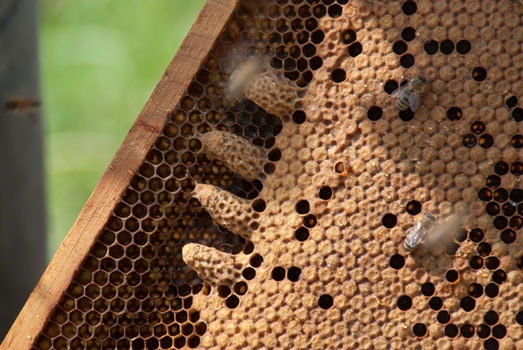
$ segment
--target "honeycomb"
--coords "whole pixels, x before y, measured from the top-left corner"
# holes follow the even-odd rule
[[[340,0],[239,1],[232,17],[178,104],[169,111],[165,125],[72,280],[32,345],[32,349],[261,349],[523,349],[523,248],[521,230],[523,223],[523,110],[518,104],[523,95],[523,3],[509,0],[420,0],[416,1]],[[446,240],[422,243],[410,254],[403,247],[406,232],[416,225],[425,211],[435,214],[441,222],[453,214],[461,217],[458,227],[446,230]],[[391,94],[418,74],[428,78],[418,111],[399,111]]]

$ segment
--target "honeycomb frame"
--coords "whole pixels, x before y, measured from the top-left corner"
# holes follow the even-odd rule
[[[440,349],[523,349],[523,307],[519,306],[523,291],[523,185],[519,184],[523,171],[523,109],[518,106],[523,94],[523,44],[523,2],[506,0],[269,0],[260,2],[246,1],[209,2],[100,183],[84,210],[101,226],[92,229],[82,214],[12,329],[29,322],[34,301],[60,276],[52,302],[38,304],[43,312],[34,333],[10,338],[30,348],[236,349],[253,348],[310,349],[390,349],[413,348]],[[209,24],[218,19],[224,21],[199,53],[175,92],[169,91],[179,57],[190,51]],[[111,175],[118,174],[118,191],[108,202],[102,187],[112,185]],[[419,246],[404,246],[405,235],[427,233]],[[419,91],[411,91],[410,81],[421,73],[429,83]],[[420,109],[402,108],[409,96],[419,94]],[[82,246],[81,229],[90,230],[89,246]],[[74,270],[57,265],[56,261],[75,261]],[[403,90],[401,105],[393,96],[402,85]],[[104,204],[102,215],[93,204]],[[83,254],[68,260],[79,248]]]

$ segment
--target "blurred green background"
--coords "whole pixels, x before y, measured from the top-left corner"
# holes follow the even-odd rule
[[[45,123],[45,144],[47,187],[48,233],[47,258],[50,260],[77,217],[129,130],[204,5],[205,0],[156,0],[152,1],[136,0],[43,0],[41,4],[42,10],[40,39],[41,73],[41,86]]]

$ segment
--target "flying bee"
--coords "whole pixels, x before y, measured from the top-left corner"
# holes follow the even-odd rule
[[[406,233],[406,237],[404,243],[404,248],[407,252],[411,252],[416,249],[421,242],[427,235],[432,228],[434,227],[436,219],[431,213],[425,212],[419,221],[412,227],[408,229]]]
[[[230,99],[240,99],[243,94],[244,90],[247,89],[253,78],[256,75],[264,72],[266,70],[263,66],[263,60],[258,57],[253,57],[255,58],[250,58],[240,64],[238,68],[232,73],[229,80],[228,85],[225,91],[225,95]]]
[[[34,109],[40,106],[40,101],[34,100],[27,98],[12,98],[4,101],[4,108],[5,112],[10,113],[14,115],[22,115],[27,114],[33,122],[37,122],[33,113]]]
[[[416,78],[412,79],[406,84],[393,91],[391,95],[392,98],[397,98],[396,107],[401,111],[406,110],[410,106],[412,111],[414,112],[418,109],[420,105],[421,95],[421,91],[428,82],[426,78],[422,75],[418,75]]]

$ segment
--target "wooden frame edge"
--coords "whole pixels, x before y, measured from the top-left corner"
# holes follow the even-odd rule
[[[132,126],[128,134],[85,205],[76,221],[61,245],[0,346],[0,350],[21,349],[30,349],[41,332],[50,315],[103,228],[134,173],[142,163],[151,145],[161,132],[169,110],[177,105],[196,73],[204,62],[218,37],[229,20],[239,0],[208,0],[196,20],[135,122]]]

